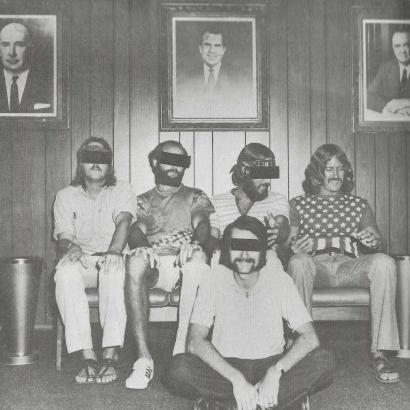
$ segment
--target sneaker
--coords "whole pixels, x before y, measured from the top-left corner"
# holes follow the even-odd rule
[[[152,360],[145,358],[140,358],[133,364],[133,369],[129,377],[126,379],[125,386],[130,389],[145,389],[153,378],[154,372],[154,364]]]

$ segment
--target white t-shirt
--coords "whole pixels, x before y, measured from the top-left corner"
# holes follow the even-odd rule
[[[63,189],[57,193],[54,205],[54,215],[55,221],[54,238],[58,240],[58,235],[63,233],[79,244],[85,254],[92,254],[98,252],[105,252],[109,248],[115,229],[115,220],[119,213],[124,212],[128,212],[135,218],[137,210],[137,201],[136,196],[130,184],[125,182],[117,182],[115,186],[105,187],[95,199],[90,198],[81,186],[70,186]]]
[[[287,321],[291,329],[295,330],[304,324],[312,321],[311,317],[305,307],[292,279],[286,273],[278,271],[274,275],[265,267],[261,270],[258,280],[247,295],[238,287],[231,270],[222,265],[216,265],[211,271],[210,275],[206,276],[200,285],[190,322],[208,327],[214,326],[212,337],[212,343],[222,356],[246,359],[259,359],[282,353],[285,342],[284,338],[282,317]]]
[[[212,228],[218,228],[221,237],[226,226],[234,221],[241,216],[236,203],[235,197],[230,190],[225,193],[217,195],[211,198],[211,201],[216,211],[210,215],[210,223]],[[283,195],[279,193],[268,191],[268,196],[264,200],[254,202],[247,214],[249,216],[254,217],[264,223],[264,218],[270,211],[274,216],[283,215],[289,219],[289,204],[287,198]]]

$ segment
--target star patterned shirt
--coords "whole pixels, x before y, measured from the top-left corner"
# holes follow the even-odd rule
[[[303,195],[295,198],[290,201],[290,226],[299,227],[299,236],[308,236],[314,239],[312,254],[320,250],[332,248],[339,250],[354,257],[358,257],[357,242],[353,235],[370,226],[376,226],[375,218],[369,204],[365,199],[349,194],[337,196],[323,196],[315,195],[305,196]]]

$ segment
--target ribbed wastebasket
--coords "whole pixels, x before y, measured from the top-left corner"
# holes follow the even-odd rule
[[[397,286],[396,305],[398,324],[400,344],[400,349],[397,356],[401,358],[410,358],[410,255],[392,255],[395,257],[397,266]]]
[[[33,350],[33,335],[36,312],[36,308],[43,260],[39,257],[14,257],[12,258],[0,258],[0,297],[3,339],[6,343],[6,350],[3,356],[3,363],[11,365],[20,365],[31,364],[38,360]]]

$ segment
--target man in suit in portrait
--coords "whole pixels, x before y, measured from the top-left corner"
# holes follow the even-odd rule
[[[0,113],[48,113],[53,112],[53,78],[31,66],[31,54],[33,46],[31,33],[27,27],[19,22],[13,22],[4,26],[0,32],[0,55],[3,68],[3,76],[0,75]]]
[[[410,116],[410,83],[409,79],[410,71],[410,33],[409,28],[401,27],[394,31],[392,38],[392,46],[395,57],[394,59],[384,63],[380,66],[376,76],[370,85],[367,91],[367,108],[374,111],[384,113],[397,114],[405,116]]]
[[[251,63],[244,62],[235,66],[224,59],[227,48],[222,31],[218,26],[208,28],[202,33],[199,47],[200,63],[191,65],[186,69],[187,63],[177,71],[176,89],[174,96],[174,113],[176,117],[225,118],[239,118],[256,116],[256,85],[254,88],[252,81]]]

